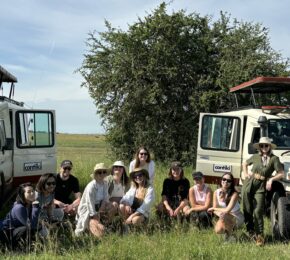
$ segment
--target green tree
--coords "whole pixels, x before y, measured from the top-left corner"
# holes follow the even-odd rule
[[[202,17],[197,13],[187,14],[182,10],[168,14],[166,10],[166,4],[163,3],[150,14],[129,26],[127,31],[114,28],[106,21],[107,31],[98,33],[90,33],[87,42],[89,49],[79,70],[84,79],[82,86],[86,87],[94,100],[107,132],[108,140],[116,157],[129,160],[139,145],[145,145],[153,152],[156,159],[163,161],[177,159],[190,163],[194,162],[197,139],[199,112],[215,112],[231,106],[231,101],[228,95],[228,88],[257,76],[287,75],[288,60],[284,61],[279,53],[275,52],[270,46],[268,38],[268,30],[257,24],[239,22],[235,19],[232,23],[229,15],[221,13],[220,19],[213,23],[208,16]]]

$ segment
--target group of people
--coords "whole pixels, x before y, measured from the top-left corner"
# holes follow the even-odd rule
[[[75,219],[75,234],[79,236],[86,231],[99,238],[103,237],[107,227],[117,218],[121,219],[122,225],[126,228],[132,225],[142,225],[148,221],[155,198],[154,187],[155,165],[146,147],[140,147],[137,151],[134,160],[130,163],[128,176],[125,165],[122,161],[115,161],[111,167],[107,167],[104,163],[96,163],[91,176],[92,180],[87,184],[81,195],[78,179],[71,174],[73,163],[69,160],[64,160],[61,164],[60,171],[57,175],[50,173],[42,175],[37,183],[35,191],[31,183],[21,184],[14,204],[4,220],[0,221],[0,242],[12,249],[20,245],[20,240],[29,243],[34,239],[36,234],[44,238],[48,235],[50,226],[46,223],[60,222],[64,218]],[[248,232],[255,237],[257,245],[264,245],[263,230],[263,217],[265,194],[265,189],[271,189],[272,182],[283,177],[283,167],[278,158],[271,152],[275,147],[268,138],[262,137],[255,146],[259,152],[243,163],[243,171],[246,179],[242,189],[242,196],[243,214],[239,202],[239,194],[235,187],[235,181],[232,173],[224,173],[221,178],[220,187],[214,191],[206,184],[203,172],[192,172],[194,185],[190,188],[190,182],[184,175],[182,164],[177,161],[171,163],[168,176],[164,181],[161,195],[162,199],[156,207],[157,217],[167,220],[178,218],[186,219],[200,227],[208,228],[214,225],[214,229],[217,234],[224,234],[228,238],[232,236],[235,229],[240,228],[245,221]],[[248,170],[248,165],[253,165],[252,170]],[[274,169],[277,174],[272,176]]]

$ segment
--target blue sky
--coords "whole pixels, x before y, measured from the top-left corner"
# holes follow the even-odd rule
[[[100,119],[96,113],[96,109],[86,89],[80,87],[82,80],[81,76],[73,72],[81,66],[84,55],[87,49],[85,42],[89,31],[105,31],[104,20],[107,19],[115,27],[126,30],[128,24],[134,23],[139,17],[143,17],[154,10],[162,1],[144,0],[61,0],[2,0],[0,7],[0,64],[18,78],[14,99],[27,103],[27,107],[56,109],[57,119],[57,131],[69,133],[104,133]],[[270,29],[270,41],[273,48],[282,53],[283,57],[290,57],[290,1],[286,0],[214,0],[175,0],[168,6],[168,11],[184,9],[189,13],[195,12],[204,15],[211,15],[213,20],[218,19],[220,11],[228,12],[234,18],[245,21],[259,23]],[[8,88],[4,86],[4,94],[8,95]]]

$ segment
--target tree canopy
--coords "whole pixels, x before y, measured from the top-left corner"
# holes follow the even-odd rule
[[[195,13],[188,14],[183,10],[167,13],[165,2],[156,8],[153,12],[129,26],[125,31],[114,27],[106,20],[106,31],[89,33],[89,37],[86,42],[89,49],[85,54],[82,66],[78,70],[84,78],[82,86],[86,87],[94,101],[107,132],[107,137],[113,151],[119,159],[129,160],[140,145],[146,145],[154,155],[155,159],[163,161],[172,160],[181,160],[190,164],[194,163],[197,141],[199,112],[215,112],[230,108],[233,104],[228,94],[229,88],[258,76],[284,76],[289,75],[288,66],[288,59],[283,59],[280,53],[272,49],[269,42],[268,29],[259,24],[244,22],[233,19],[227,14],[221,12],[218,20],[214,21],[208,16],[203,17]]]

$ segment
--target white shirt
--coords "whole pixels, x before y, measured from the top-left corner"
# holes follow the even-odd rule
[[[153,185],[155,173],[155,164],[153,160],[149,161],[151,162],[145,164],[142,168],[142,166],[139,166],[140,168],[145,169],[148,171],[149,175],[150,184],[152,184]],[[129,173],[131,173],[135,168],[136,159],[134,159],[134,160],[130,162],[129,169]]]
[[[136,211],[140,213],[146,217],[147,219],[149,216],[151,207],[154,201],[155,197],[154,190],[152,186],[147,187],[147,191],[144,200],[142,204]],[[137,189],[133,186],[131,186],[131,187],[128,191],[123,197],[120,202],[120,204],[124,202],[128,203],[131,207],[132,206]]]
[[[114,182],[114,190],[113,188],[111,195],[110,194],[111,199],[113,197],[123,197],[124,193],[124,189],[122,185],[122,183],[120,183],[118,184]]]

